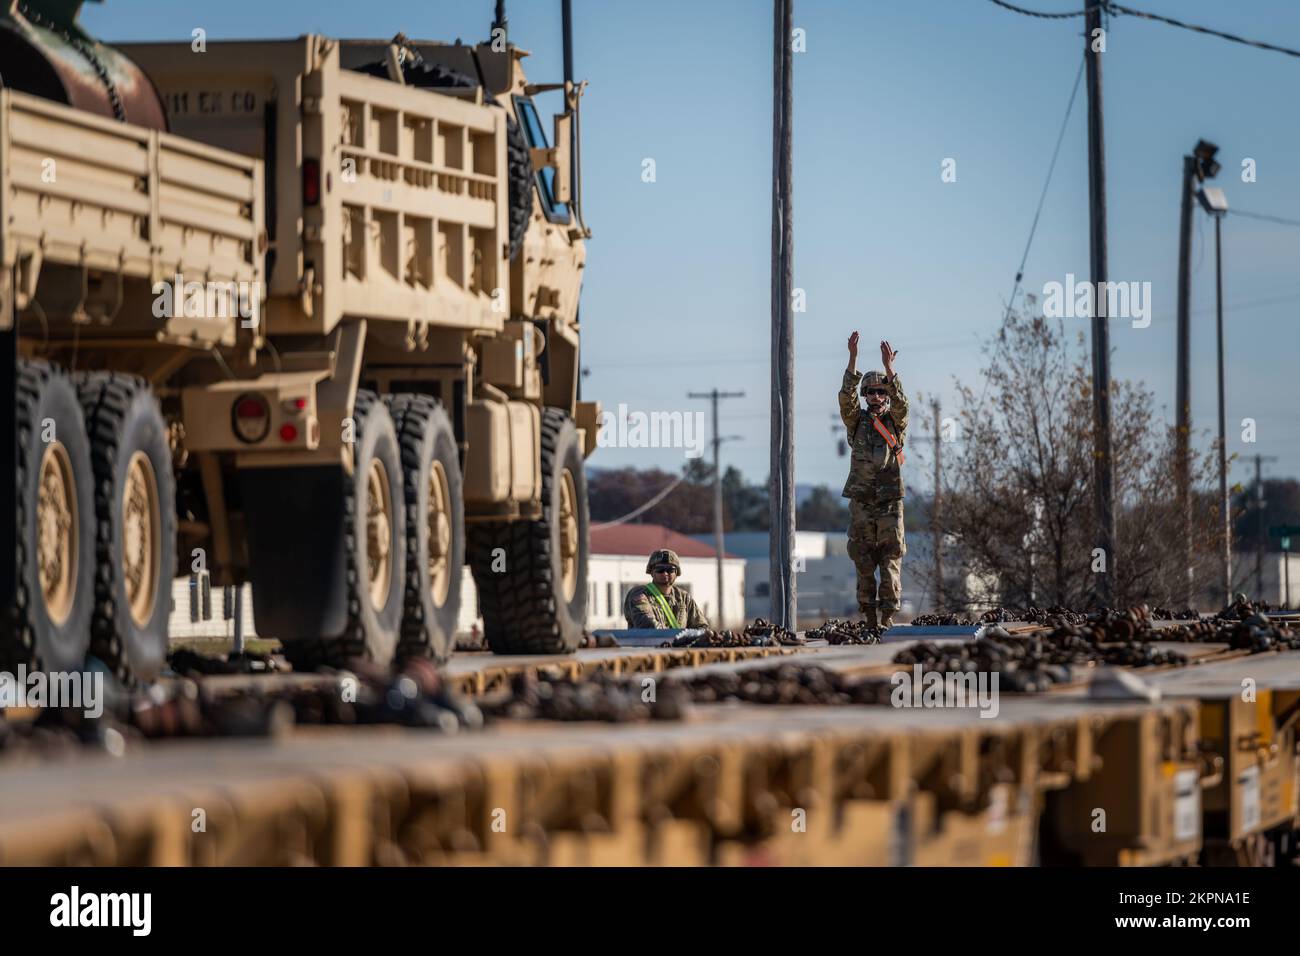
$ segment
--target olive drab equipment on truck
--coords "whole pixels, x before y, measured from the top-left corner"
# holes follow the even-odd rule
[[[294,666],[451,653],[466,562],[475,578],[489,644],[498,653],[558,653],[577,647],[586,616],[587,512],[584,460],[595,448],[598,404],[578,400],[578,303],[586,249],[578,177],[578,83],[532,85],[522,71],[525,52],[507,43],[336,40],[315,36],[273,41],[125,44],[110,52],[75,27],[76,3],[12,3],[2,22],[7,40],[64,63],[23,87],[5,66],[1,142],[5,168],[0,240],[16,402],[16,595],[0,652],[49,665],[68,665],[89,650],[124,677],[152,678],[163,664],[171,577],[202,564],[216,586],[251,581],[257,631],[280,639]],[[133,95],[153,102],[169,133],[116,114],[123,86],[86,63],[93,60],[137,78]],[[102,117],[53,81],[78,56],[107,93]],[[546,133],[533,97],[554,89],[565,102]],[[52,419],[58,439],[43,438],[37,425]]]

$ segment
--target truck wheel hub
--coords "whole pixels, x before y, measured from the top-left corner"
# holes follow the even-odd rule
[[[572,474],[567,469],[562,472],[562,479],[560,484],[559,531],[562,591],[565,602],[572,600],[576,591],[578,562],[578,528],[576,502],[577,497]]]
[[[392,507],[386,468],[380,460],[374,459],[370,464],[367,476],[367,554],[369,591],[373,606],[380,608],[386,605],[391,575],[391,550],[390,543],[392,523],[391,517]]]
[[[40,585],[46,608],[52,623],[61,625],[71,612],[75,588],[77,543],[77,506],[70,457],[61,442],[54,441],[48,444],[42,457],[39,471],[36,509],[37,557]]]
[[[161,527],[157,479],[148,456],[138,450],[129,461],[122,497],[122,571],[131,617],[137,626],[144,627],[152,616],[157,594],[157,582],[161,548]]]
[[[429,585],[434,605],[441,607],[445,603],[450,589],[450,564],[449,557],[451,550],[450,494],[445,470],[440,462],[434,462],[430,470],[428,494],[427,528],[428,540],[428,567]]]

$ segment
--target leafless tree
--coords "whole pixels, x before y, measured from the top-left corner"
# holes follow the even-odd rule
[[[959,405],[953,451],[948,453],[940,528],[949,549],[940,602],[947,610],[980,603],[1082,607],[1094,604],[1095,576],[1102,560],[1094,550],[1091,379],[1082,334],[1072,341],[1061,322],[1011,311],[984,350],[987,363],[978,387],[957,382]],[[1119,381],[1112,384],[1114,479],[1118,517],[1117,556],[1106,556],[1105,573],[1115,573],[1117,602],[1168,604],[1178,592],[1183,574],[1175,506],[1169,487],[1174,452],[1173,431],[1156,412],[1153,394],[1140,383]],[[1194,463],[1194,579],[1208,586],[1213,576],[1215,512],[1210,454],[1197,454]],[[916,567],[912,572],[925,580],[933,572]]]

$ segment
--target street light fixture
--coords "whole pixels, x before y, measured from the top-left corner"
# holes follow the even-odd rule
[[[1197,195],[1200,202],[1205,211],[1214,217],[1222,217],[1228,210],[1228,204],[1222,188],[1213,186],[1202,186]]]
[[[1221,168],[1219,163],[1214,160],[1218,150],[1217,146],[1201,138],[1193,150],[1193,154],[1197,161],[1197,177],[1202,180],[1216,178]]]
[[[1229,209],[1224,191],[1220,187],[1204,186],[1196,193],[1200,204],[1215,221],[1216,307],[1218,381],[1219,471],[1220,497],[1223,514],[1222,547],[1223,582],[1226,606],[1232,603],[1231,574],[1231,525],[1226,466],[1225,408],[1222,273],[1221,246],[1221,221]]]

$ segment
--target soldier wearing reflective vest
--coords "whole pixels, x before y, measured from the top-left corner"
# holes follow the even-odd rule
[[[680,587],[674,587],[674,582],[680,574],[680,561],[674,550],[660,549],[650,555],[646,570],[653,578],[649,584],[635,587],[629,591],[624,601],[623,611],[629,628],[669,629],[674,628],[710,628],[709,624],[689,593]]]
[[[848,553],[856,565],[858,606],[869,624],[886,628],[891,626],[901,598],[901,563],[905,550],[903,506],[904,491],[901,471],[908,418],[908,400],[892,365],[897,353],[883,340],[880,346],[884,371],[870,371],[863,375],[856,370],[859,333],[853,332],[848,341],[849,359],[838,401],[852,453],[851,469],[842,494],[849,499]],[[865,403],[859,405],[859,391]]]

